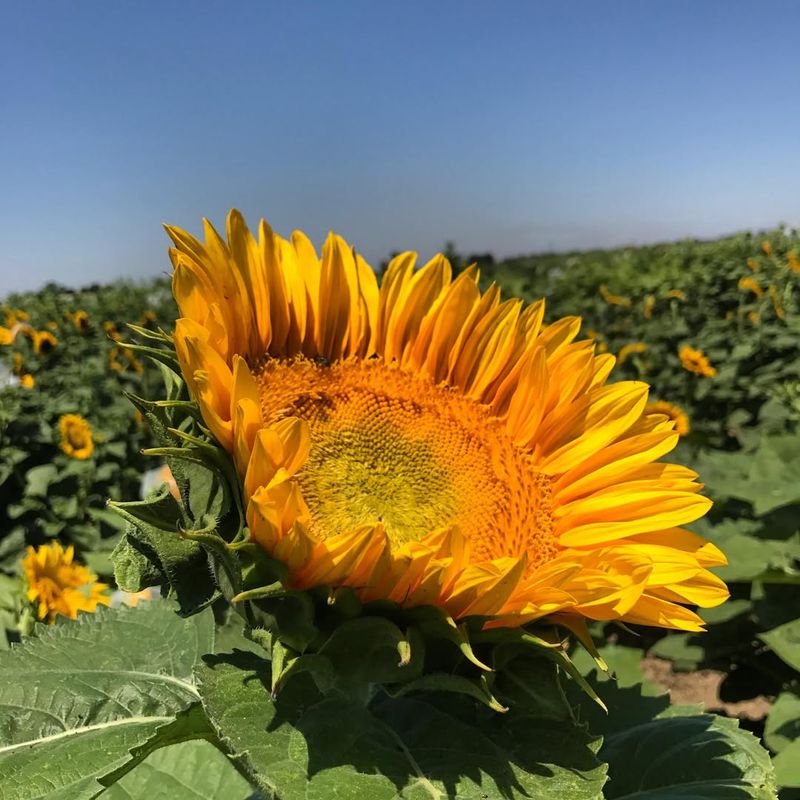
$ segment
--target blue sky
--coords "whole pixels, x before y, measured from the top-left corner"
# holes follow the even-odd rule
[[[463,251],[521,252],[715,235],[740,229],[800,223],[800,50],[792,40],[800,25],[800,4],[793,2],[468,2],[168,2],[53,2],[6,4],[0,35],[0,294],[57,280],[68,285],[157,274],[167,269],[165,220],[197,232],[202,215],[222,225],[228,207],[238,206],[253,224],[263,215],[282,234],[300,227],[319,242],[332,227],[374,262],[395,249],[417,249],[428,256],[450,239]]]

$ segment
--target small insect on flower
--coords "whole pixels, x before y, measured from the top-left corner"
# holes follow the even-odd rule
[[[682,365],[687,371],[706,377],[713,377],[717,374],[717,370],[710,363],[708,359],[702,350],[692,348],[688,345],[685,345],[680,348],[679,355]]]
[[[78,611],[94,611],[98,604],[109,605],[110,598],[106,591],[109,587],[98,581],[97,576],[85,566],[74,562],[74,547],[68,546],[65,551],[58,541],[40,546],[37,550],[30,545],[21,563],[27,587],[26,595],[29,602],[34,605],[37,618],[53,623],[58,614],[75,619]]]
[[[75,414],[67,414],[60,417],[59,425],[61,440],[61,449],[70,457],[80,460],[86,460],[92,455],[94,448],[93,436],[91,426],[82,416]]]
[[[58,340],[53,334],[48,331],[33,331],[33,341],[34,351],[41,356],[46,356],[52,353],[58,345]]]
[[[703,620],[685,605],[715,606],[728,596],[724,583],[706,568],[726,562],[717,547],[679,527],[702,516],[710,506],[692,469],[656,462],[678,443],[672,421],[645,413],[649,388],[641,381],[606,382],[615,358],[596,354],[594,342],[577,339],[581,320],[572,316],[544,325],[544,301],[501,300],[497,286],[481,291],[476,267],[453,276],[449,261],[440,254],[415,271],[416,253],[405,252],[392,259],[380,284],[370,266],[340,237],[330,234],[320,257],[304,233],[283,240],[262,220],[256,240],[237,211],[228,215],[227,242],[205,221],[205,243],[171,226],[174,293],[180,310],[173,339],[181,371],[206,423],[241,479],[249,532],[258,545],[287,566],[289,587],[350,586],[362,601],[388,600],[406,607],[432,604],[456,619],[479,616],[486,627],[519,626],[546,616],[578,626],[588,617],[699,631]]]
[[[674,430],[679,436],[683,437],[688,435],[690,431],[690,424],[688,416],[680,407],[663,400],[658,400],[650,403],[646,406],[645,413],[652,415],[663,415],[669,418],[674,424]]]
[[[758,299],[762,298],[765,293],[757,281],[753,278],[749,276],[743,276],[738,282],[738,289],[745,291],[749,291],[756,295]]]

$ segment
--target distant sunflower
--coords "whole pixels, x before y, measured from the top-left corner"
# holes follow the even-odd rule
[[[92,455],[94,447],[92,429],[88,422],[78,414],[67,414],[60,417],[59,426],[61,441],[61,448],[68,456],[80,460],[86,460]]]
[[[87,312],[82,310],[79,310],[70,316],[75,327],[80,333],[84,334],[88,332],[90,327],[89,318]]]
[[[762,298],[765,293],[757,281],[753,278],[749,276],[743,276],[738,282],[738,289],[745,291],[749,291],[756,295],[758,299]]]
[[[436,605],[458,619],[474,615],[489,617],[488,626],[517,626],[548,615],[577,626],[588,616],[698,631],[703,621],[681,603],[713,607],[728,597],[724,583],[705,568],[726,562],[718,548],[678,526],[702,517],[710,505],[690,468],[655,462],[679,440],[670,420],[646,414],[648,386],[631,380],[606,385],[614,357],[596,354],[592,341],[575,341],[581,322],[574,316],[543,326],[544,302],[501,301],[496,285],[481,293],[474,267],[452,278],[450,265],[441,254],[415,271],[416,254],[407,251],[391,260],[380,286],[372,269],[343,239],[331,233],[319,258],[308,238],[296,231],[287,242],[261,222],[256,240],[237,211],[228,215],[227,242],[205,221],[205,243],[172,226],[173,290],[181,312],[173,335],[181,370],[212,433],[231,456],[241,478],[250,531],[255,541],[288,567],[290,586],[349,585],[363,600],[388,599],[406,606]]]
[[[679,355],[682,365],[687,371],[706,377],[714,377],[717,373],[716,368],[711,365],[707,357],[702,350],[696,349],[686,345],[680,348]]]
[[[681,301],[686,301],[687,298],[686,293],[679,289],[671,289],[666,292],[666,296],[669,298],[683,300]]]
[[[142,314],[139,323],[140,327],[154,327],[156,322],[156,314],[152,310],[146,309]]]
[[[776,317],[782,320],[785,318],[785,312],[778,289],[775,285],[769,285],[768,292],[772,301],[773,307]]]
[[[643,306],[643,313],[646,319],[652,318],[652,314],[656,304],[656,299],[654,295],[650,294],[645,297],[645,300]]]
[[[631,305],[630,299],[623,296],[617,295],[611,292],[606,285],[601,285],[598,290],[603,300],[609,304],[627,307]]]
[[[621,365],[632,355],[641,353],[647,351],[647,345],[642,342],[634,342],[623,346],[620,350],[617,359],[617,363]]]
[[[680,407],[663,400],[649,402],[645,409],[645,413],[649,415],[663,415],[669,418],[674,424],[674,429],[677,434],[682,437],[688,435],[690,431],[690,424],[688,416]]]
[[[75,619],[78,611],[94,611],[98,604],[109,605],[110,597],[105,593],[108,588],[106,584],[98,582],[97,576],[86,567],[74,562],[74,547],[68,546],[65,551],[58,541],[37,548],[27,547],[27,554],[21,561],[27,585],[27,600],[35,606],[38,619],[52,623],[58,614]]]
[[[58,340],[53,334],[48,331],[33,331],[33,344],[35,352],[39,355],[47,356],[54,351],[58,344]]]
[[[34,388],[35,384],[35,380],[33,376],[29,372],[24,374],[20,375],[19,380],[21,388],[30,389]]]

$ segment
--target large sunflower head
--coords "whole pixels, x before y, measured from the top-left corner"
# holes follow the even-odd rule
[[[67,414],[61,416],[59,420],[59,429],[61,440],[60,446],[64,453],[73,458],[80,460],[86,460],[92,455],[94,448],[92,429],[89,423],[82,416],[75,414]]]
[[[416,253],[406,252],[392,259],[380,284],[371,268],[343,239],[331,233],[319,255],[302,232],[283,240],[262,221],[255,237],[235,210],[228,216],[226,240],[206,221],[204,242],[171,226],[174,295],[181,311],[173,336],[180,368],[208,427],[234,463],[240,479],[251,537],[287,568],[291,587],[350,586],[363,601],[390,600],[403,606],[435,605],[456,619],[483,616],[487,626],[518,626],[546,615],[573,625],[588,617],[697,630],[703,623],[686,605],[714,606],[728,597],[725,585],[706,568],[724,563],[724,556],[712,545],[680,527],[702,516],[710,505],[690,468],[658,462],[679,439],[670,419],[646,413],[648,386],[635,380],[606,384],[615,357],[596,354],[593,341],[576,341],[581,321],[573,316],[544,325],[544,302],[527,305],[516,299],[502,300],[495,285],[481,293],[475,268],[454,277],[443,255],[416,269]]]
[[[64,549],[58,541],[38,547],[28,547],[26,556],[22,559],[22,566],[27,586],[27,600],[34,605],[37,618],[52,623],[59,614],[75,619],[78,611],[94,611],[98,604],[108,605],[110,601],[106,584],[98,582],[97,576],[86,567],[74,562],[74,550],[71,545]]]

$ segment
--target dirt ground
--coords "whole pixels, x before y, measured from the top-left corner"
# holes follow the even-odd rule
[[[734,717],[755,721],[762,720],[767,714],[772,704],[770,699],[762,695],[742,701],[733,703],[721,701],[718,690],[726,673],[713,670],[703,670],[687,673],[673,671],[671,662],[652,656],[646,656],[642,661],[642,667],[646,678],[669,691],[672,703],[676,705],[702,703],[707,711],[721,713]]]

